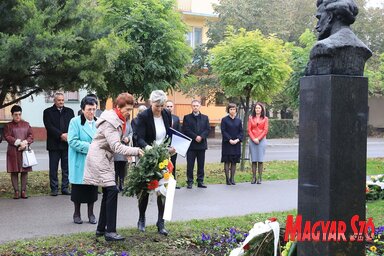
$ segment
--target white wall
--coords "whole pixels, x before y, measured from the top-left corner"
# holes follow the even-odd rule
[[[369,111],[369,117],[368,124],[371,125],[376,128],[384,128],[384,111],[383,113],[384,105],[384,97],[371,97],[368,99]]]
[[[212,14],[214,13],[212,6],[212,4],[219,4],[219,0],[192,0],[191,6],[191,10],[193,13]]]
[[[23,110],[23,119],[29,122],[32,127],[44,127],[43,120],[43,111],[47,108],[52,106],[54,104],[51,102],[46,103],[45,97],[45,93],[41,93],[41,94],[31,97],[21,100],[20,105]],[[83,97],[87,95],[87,90],[79,90],[79,101],[73,101],[69,102],[65,101],[65,106],[73,109],[75,116],[80,108],[80,102]]]

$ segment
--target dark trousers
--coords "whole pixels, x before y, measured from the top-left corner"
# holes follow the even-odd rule
[[[57,192],[58,190],[58,168],[59,160],[61,163],[62,177],[62,181],[61,190],[67,190],[69,185],[68,176],[68,150],[49,150],[49,169],[50,187],[51,191],[53,191]]]
[[[103,193],[101,205],[98,225],[97,230],[100,231],[112,232],[116,232],[117,209],[118,193],[119,192],[116,186],[112,186],[108,187],[103,187],[102,190]]]
[[[192,185],[193,181],[193,173],[195,161],[197,158],[197,177],[196,181],[199,183],[203,183],[204,179],[204,172],[205,154],[205,150],[188,150],[187,153],[187,183]]]
[[[145,219],[145,214],[147,207],[149,198],[149,194],[145,192],[143,192],[141,196],[138,200],[139,212],[139,219]],[[165,202],[163,202],[162,197],[160,194],[159,196],[157,196],[158,215],[158,219],[157,223],[159,223],[163,222],[163,217],[165,205]]]
[[[173,175],[175,179],[176,180],[177,180],[176,173],[176,164],[177,154],[173,154],[175,155],[171,156],[171,161],[174,167],[173,174]]]
[[[127,162],[125,161],[116,161],[114,162],[115,174],[115,180],[116,184],[120,190],[122,190],[124,186],[124,180],[126,176],[126,168]]]

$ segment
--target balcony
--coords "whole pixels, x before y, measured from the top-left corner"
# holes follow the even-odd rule
[[[178,5],[178,10],[184,12],[192,12],[192,0],[179,0],[177,1]]]

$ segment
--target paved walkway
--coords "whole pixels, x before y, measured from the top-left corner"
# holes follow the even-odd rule
[[[209,185],[207,189],[203,189],[195,187],[191,190],[184,188],[176,191],[172,221],[182,221],[196,219],[202,219],[218,217],[237,216],[253,213],[257,213],[289,210],[297,208],[297,180],[263,182],[261,185],[253,185],[249,183],[242,183],[235,186],[219,185]],[[80,225],[72,223],[73,206],[69,196],[60,195],[56,197],[45,196],[39,197],[32,197],[26,200],[0,199],[0,244],[8,241],[90,231],[94,232],[97,227],[86,222]],[[129,227],[136,227],[138,216],[137,202],[135,198],[120,197],[118,204],[118,228]],[[147,225],[155,225],[157,218],[157,207],[155,197],[151,195],[147,213]],[[101,194],[95,205],[95,212],[98,217],[101,198]],[[85,204],[82,208],[82,216],[87,217]],[[82,219],[87,221],[87,218]]]

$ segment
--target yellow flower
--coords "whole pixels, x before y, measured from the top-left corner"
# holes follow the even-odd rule
[[[163,162],[164,166],[167,166],[168,164],[168,159],[165,159]]]
[[[170,175],[167,171],[166,174],[165,172],[163,176],[164,178],[164,179],[168,180],[170,176]]]
[[[160,164],[159,162],[159,169],[164,169],[165,167],[165,166],[162,161]]]
[[[370,249],[372,252],[376,252],[377,250],[378,249],[374,246],[371,246]]]

